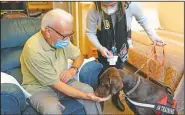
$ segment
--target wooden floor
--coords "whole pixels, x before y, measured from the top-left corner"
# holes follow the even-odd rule
[[[111,99],[109,99],[109,100],[105,102],[104,109],[103,113],[106,115],[106,114],[109,115],[134,115],[134,114],[128,107],[124,101],[125,100],[122,101],[125,107],[125,111],[123,112],[119,111],[112,103]],[[119,97],[122,98],[122,96]]]

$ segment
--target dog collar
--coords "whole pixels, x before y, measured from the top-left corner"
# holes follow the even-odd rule
[[[138,76],[137,84],[129,91],[125,94],[128,96],[136,90],[140,82],[140,76]]]

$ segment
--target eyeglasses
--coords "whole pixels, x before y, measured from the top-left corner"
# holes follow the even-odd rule
[[[71,40],[73,33],[74,35],[74,31],[72,31],[72,33],[68,35],[65,36],[60,33],[53,28],[49,26],[47,26],[53,30],[64,39],[61,40],[67,40],[69,37]]]

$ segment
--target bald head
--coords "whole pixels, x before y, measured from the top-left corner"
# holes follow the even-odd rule
[[[62,26],[67,23],[71,23],[73,22],[73,18],[71,14],[61,9],[57,8],[58,9],[54,9],[46,13],[43,17],[41,23],[41,29],[44,30],[46,26],[47,27],[48,26],[53,27],[57,25],[58,26]]]

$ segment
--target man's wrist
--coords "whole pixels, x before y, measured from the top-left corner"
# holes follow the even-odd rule
[[[80,72],[79,71],[78,67],[72,67],[74,66],[70,67],[75,70],[76,73]]]

